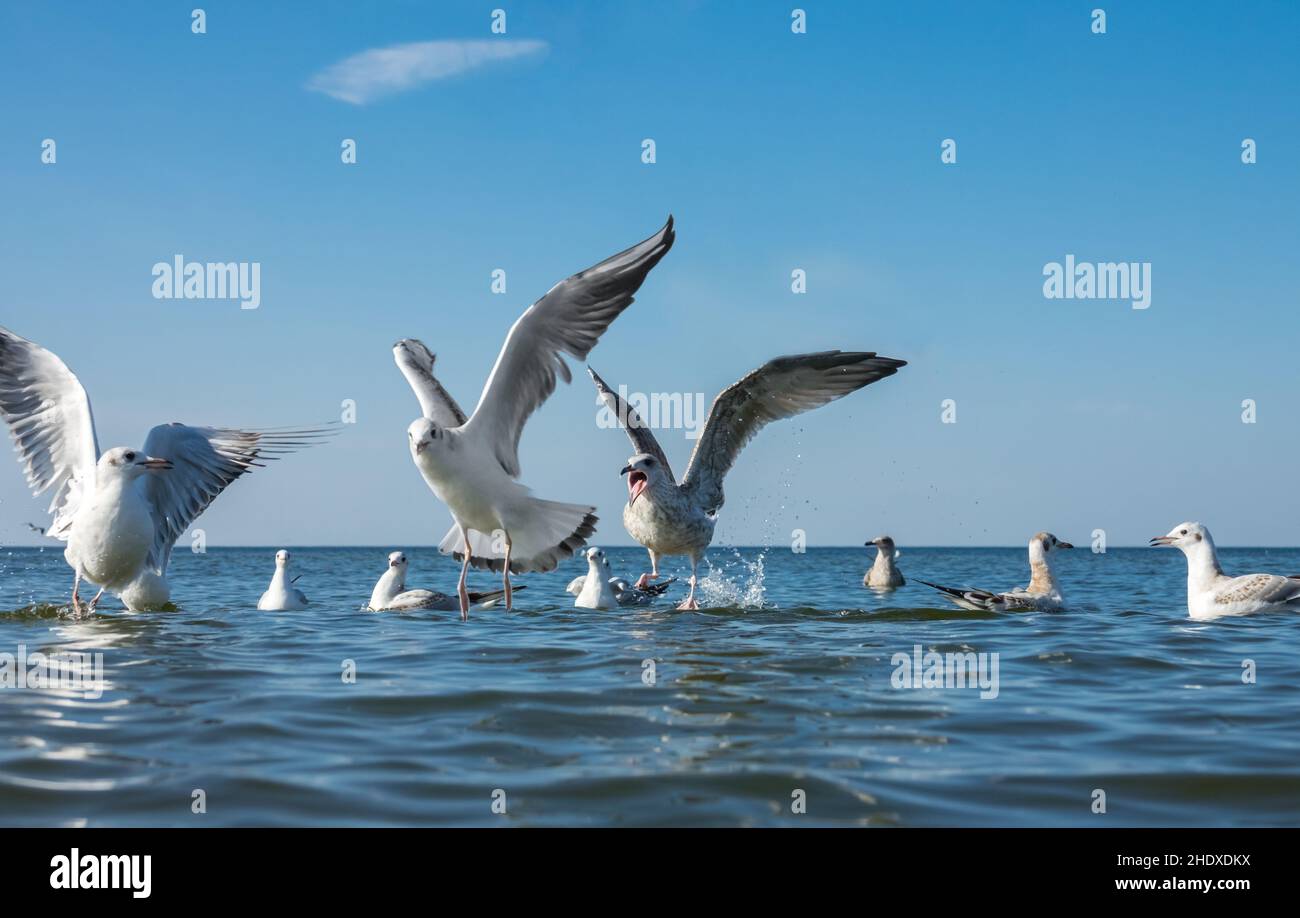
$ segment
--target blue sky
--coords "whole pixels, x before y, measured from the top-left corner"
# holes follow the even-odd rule
[[[1207,523],[1221,544],[1295,544],[1293,482],[1300,447],[1296,271],[1300,65],[1294,46],[1300,11],[1294,3],[1214,4],[1082,3],[807,3],[808,34],[790,33],[790,3],[206,3],[207,35],[189,31],[192,3],[6,4],[0,11],[0,73],[6,86],[0,132],[0,324],[55,350],[83,380],[96,410],[101,446],[140,445],[149,426],[165,421],[251,426],[330,421],[354,398],[359,421],[329,446],[294,456],[235,485],[200,519],[211,545],[369,544],[408,547],[437,543],[450,521],[406,455],[405,428],[419,408],[389,356],[395,338],[420,337],[439,355],[440,378],[469,409],[512,321],[555,282],[650,234],[673,212],[678,242],[590,357],[605,379],[635,391],[704,392],[707,397],[773,355],[830,348],[875,350],[911,362],[898,376],[759,436],[731,475],[717,543],[785,545],[797,526],[813,545],[854,544],[887,531],[901,544],[1017,544],[1044,527],[1079,543],[1101,527],[1113,545],[1139,543],[1189,517]],[[599,505],[598,543],[622,544],[624,436],[596,427],[593,389],[580,374],[532,419],[522,441],[523,478],[541,497]],[[358,106],[306,88],[316,73],[368,49],[439,40],[545,41],[545,51],[433,81]],[[179,252],[196,261],[260,261],[263,305],[152,298],[151,266]],[[1151,262],[1152,306],[1141,312],[1118,300],[1045,300],[1042,267],[1070,253],[1082,261]],[[14,462],[0,463],[0,544],[33,544],[23,522],[43,519]],[[680,471],[692,445],[679,430],[660,437]],[[507,9],[507,35],[489,34],[491,7]],[[490,271],[507,269],[508,294],[490,293]],[[1091,33],[1089,11],[1107,9],[1107,35]],[[342,139],[357,139],[358,164],[340,163]],[[791,269],[808,271],[808,293],[790,293]],[[957,140],[958,163],[940,164],[942,139]],[[57,164],[40,163],[42,139],[57,140]],[[940,402],[957,401],[957,424],[940,424]],[[1255,138],[1259,162],[1242,165],[1240,143]],[[1257,401],[1258,423],[1240,423],[1244,398]],[[656,164],[639,159],[645,137],[657,141]]]

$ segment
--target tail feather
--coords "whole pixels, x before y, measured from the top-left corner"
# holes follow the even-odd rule
[[[596,518],[593,507],[550,501],[526,497],[517,508],[516,523],[509,531],[511,546],[510,569],[512,573],[548,572],[556,568],[560,560],[572,556],[595,531]],[[475,530],[469,530],[470,563],[473,568],[500,572],[504,569],[505,541]],[[464,543],[459,526],[454,526],[439,544],[439,551],[464,562]]]
[[[468,595],[471,605],[476,605],[483,603],[495,602],[503,598],[505,594],[504,588],[482,592],[468,591]],[[526,589],[527,587],[522,585],[512,587],[512,592],[516,593]]]

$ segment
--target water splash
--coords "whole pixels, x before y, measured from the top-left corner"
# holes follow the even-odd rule
[[[700,579],[697,588],[697,598],[701,608],[738,608],[746,610],[756,610],[765,608],[764,565],[765,551],[761,551],[753,561],[746,560],[739,551],[733,549],[731,558],[717,565],[708,560],[708,574]]]

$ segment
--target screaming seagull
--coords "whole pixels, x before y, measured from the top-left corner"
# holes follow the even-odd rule
[[[1027,588],[1000,593],[977,589],[947,587],[917,579],[918,582],[938,590],[958,607],[972,611],[1064,611],[1065,603],[1050,562],[1051,554],[1057,550],[1074,548],[1071,543],[1060,541],[1049,532],[1038,532],[1028,542],[1028,553],[1031,569],[1031,581]]]
[[[907,362],[866,352],[827,352],[777,357],[724,390],[713,403],[681,484],[677,484],[662,448],[632,407],[589,367],[599,397],[615,415],[637,451],[620,473],[628,475],[628,502],[622,515],[626,531],[648,550],[652,570],[637,581],[638,589],[659,576],[657,563],[662,556],[687,555],[691,565],[690,591],[678,609],[699,609],[695,596],[698,564],[712,540],[718,513],[724,502],[722,482],[743,448],[765,424],[812,410],[895,373]]]
[[[554,571],[560,559],[571,556],[595,530],[595,507],[537,499],[520,481],[518,446],[524,424],[556,388],[557,378],[572,381],[563,353],[584,360],[608,326],[627,308],[649,272],[671,248],[675,237],[671,215],[662,229],[644,241],[559,283],[521,315],[509,332],[472,417],[468,418],[433,375],[434,355],[417,339],[403,339],[394,346],[395,361],[420,401],[422,416],[407,427],[411,457],[433,493],[449,507],[455,523],[438,547],[463,563],[457,591],[463,620],[468,618],[467,572],[470,566],[502,572],[506,609],[512,608],[511,573]]]
[[[78,588],[83,578],[102,587],[87,608],[92,611],[106,589],[120,596],[129,611],[144,611],[163,607],[171,599],[166,570],[175,541],[229,484],[265,461],[314,443],[333,432],[325,429],[246,430],[189,426],[179,423],[155,426],[140,449],[117,447],[100,454],[89,400],[79,380],[55,353],[0,327],[0,415],[7,422],[29,486],[35,497],[52,490],[50,536],[68,543],[63,556],[74,571],[72,602],[75,613],[83,612]]]
[[[1215,546],[1208,529],[1196,522],[1184,522],[1165,535],[1149,540],[1152,547],[1178,547],[1186,557],[1188,565],[1188,609],[1190,618],[1201,620],[1274,611],[1300,611],[1300,575],[1286,576],[1260,573],[1231,577],[1224,573],[1219,563]]]

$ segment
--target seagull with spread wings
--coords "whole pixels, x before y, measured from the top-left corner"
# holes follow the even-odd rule
[[[724,501],[722,481],[742,450],[764,425],[817,408],[897,372],[907,362],[866,352],[829,351],[775,358],[724,390],[713,403],[681,484],[677,483],[661,446],[633,408],[589,367],[599,397],[624,428],[636,451],[620,474],[627,474],[628,500],[622,517],[626,531],[648,550],[652,570],[637,581],[638,588],[659,577],[658,562],[663,556],[686,555],[691,565],[690,591],[678,609],[699,609],[695,598],[697,567],[712,539],[718,515]]]
[[[395,361],[419,400],[423,415],[408,426],[408,443],[412,458],[433,493],[449,507],[455,523],[438,547],[463,563],[457,591],[463,620],[468,618],[467,572],[470,566],[502,572],[506,609],[512,608],[511,573],[544,572],[555,569],[560,559],[571,556],[595,530],[595,507],[537,499],[520,481],[519,442],[525,423],[555,389],[559,378],[572,381],[563,353],[584,360],[609,325],[629,306],[650,271],[670,249],[675,237],[671,215],[662,229],[644,241],[559,283],[521,315],[510,330],[472,416],[468,417],[433,375],[434,354],[417,339],[403,339],[394,346]]]
[[[1191,618],[1201,620],[1274,611],[1300,611],[1300,575],[1289,576],[1259,573],[1233,577],[1224,573],[1218,559],[1215,545],[1207,528],[1196,522],[1183,522],[1165,535],[1149,540],[1152,547],[1176,547],[1186,556],[1188,567],[1188,610]]]
[[[119,596],[130,611],[158,609],[171,600],[166,570],[175,541],[229,484],[265,461],[314,443],[333,432],[322,429],[245,430],[168,424],[153,427],[141,448],[116,447],[100,453],[89,400],[79,380],[55,353],[0,327],[0,414],[8,425],[33,495],[53,492],[49,512],[53,520],[46,534],[68,543],[63,556],[74,571],[72,602],[77,615],[84,611],[78,589],[83,578],[101,587],[87,607],[92,612],[105,589]]]

